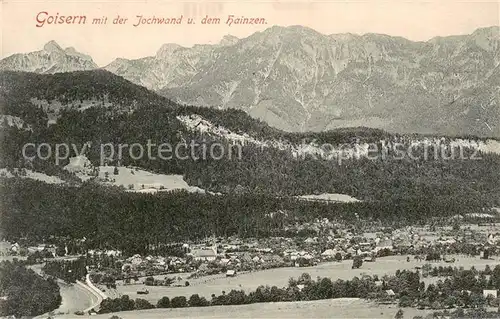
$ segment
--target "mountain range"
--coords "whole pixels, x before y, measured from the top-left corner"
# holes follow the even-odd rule
[[[154,91],[178,103],[223,109],[232,108],[238,109],[275,127],[287,131],[322,131],[343,127],[365,126],[400,133],[414,133],[500,137],[500,27],[481,28],[468,35],[437,37],[425,42],[415,42],[402,38],[379,34],[347,34],[325,35],[303,26],[281,27],[275,26],[242,39],[226,35],[219,44],[211,45],[198,45],[188,48],[173,44],[164,44],[154,56],[133,60],[118,58],[103,68],[132,82]],[[98,68],[90,56],[79,53],[72,48],[64,49],[51,40],[42,51],[10,56],[0,61],[0,70],[15,70],[42,73],[55,73]]]
[[[73,47],[69,47],[63,50],[55,41],[51,41],[46,44],[42,50],[24,54],[20,53],[12,55],[0,60],[0,70],[14,70],[47,74],[63,72],[70,72],[80,70],[89,70],[98,68],[97,64],[93,61],[91,57],[77,51]]]

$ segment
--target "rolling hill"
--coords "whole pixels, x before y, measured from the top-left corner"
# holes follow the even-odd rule
[[[0,73],[2,114],[17,117],[33,129],[27,130],[13,126],[3,128],[1,167],[24,167],[54,174],[61,169],[52,160],[26,160],[21,153],[24,143],[72,143],[79,151],[87,144],[92,145],[85,154],[94,165],[132,166],[163,174],[181,174],[189,185],[218,193],[232,193],[260,192],[288,196],[334,193],[346,194],[362,200],[381,200],[394,197],[464,194],[479,198],[500,194],[499,185],[500,144],[497,140],[473,137],[457,137],[391,134],[378,129],[362,128],[347,128],[315,133],[290,133],[273,128],[239,110],[229,109],[225,110],[181,105],[106,71],[96,70],[48,75],[8,71]],[[136,158],[126,151],[121,158],[117,157],[119,145],[139,143],[145,146],[148,140],[154,143],[166,142],[172,145],[195,142],[208,147],[217,143],[229,150],[235,145],[241,145],[236,157],[223,156],[219,159],[203,156],[201,147],[185,159],[173,157],[167,160],[153,159],[147,156]],[[113,144],[113,156],[108,152],[103,164],[102,145]],[[413,158],[404,153],[399,159],[397,145],[417,156]],[[457,150],[468,158],[457,158]],[[69,160],[65,158],[59,166],[68,164]],[[81,155],[71,149],[70,156]],[[28,83],[38,83],[33,89]],[[369,150],[374,146],[379,148],[374,152]],[[426,151],[431,157],[424,157]]]

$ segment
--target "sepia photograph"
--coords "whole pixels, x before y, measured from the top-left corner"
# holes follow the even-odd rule
[[[1,0],[0,9],[0,319],[139,319],[342,318],[419,319],[500,318],[500,47],[500,0],[102,0]]]

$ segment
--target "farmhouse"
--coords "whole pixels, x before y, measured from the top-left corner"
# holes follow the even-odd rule
[[[323,257],[325,259],[334,259],[336,257],[337,253],[340,253],[340,257],[342,258],[342,253],[340,252],[336,249],[328,249],[321,253],[321,257]]]
[[[387,296],[392,297],[396,296],[395,295],[394,291],[391,289],[389,289],[385,291],[387,295]]]
[[[11,253],[17,254],[20,250],[20,245],[17,243],[15,243],[11,245],[10,249]]]
[[[490,295],[494,297],[495,298],[497,298],[497,290],[485,290],[487,289],[483,290],[483,296],[486,298]]]
[[[387,250],[391,250],[392,252],[393,246],[393,241],[389,239],[383,239],[385,240],[380,240],[374,249],[374,252],[377,253],[378,251],[386,249]]]
[[[194,260],[205,261],[212,261],[216,260],[217,255],[217,251],[215,247],[211,247],[213,248],[204,248],[195,250],[192,252]]]

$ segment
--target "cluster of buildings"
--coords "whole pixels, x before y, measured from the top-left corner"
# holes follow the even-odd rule
[[[87,252],[87,256],[97,256],[96,261],[104,256],[120,262],[122,275],[126,277],[185,272],[195,273],[200,276],[226,272],[230,270],[237,272],[291,266],[312,266],[324,261],[339,261],[360,256],[372,262],[375,258],[393,254],[408,254],[422,255],[436,249],[443,254],[464,253],[464,247],[474,248],[477,254],[487,248],[496,248],[500,242],[500,227],[497,232],[494,227],[482,229],[477,227],[461,226],[458,230],[451,227],[406,227],[398,229],[389,229],[373,225],[361,229],[333,222],[323,218],[311,222],[285,226],[286,229],[306,236],[300,236],[261,238],[211,238],[201,242],[192,242],[180,244],[184,253],[182,257],[170,256],[145,256],[135,255],[125,259],[118,250],[99,251],[93,250]],[[39,251],[51,252],[55,257],[56,247],[48,245],[39,245],[27,248],[28,253]],[[14,242],[10,248],[10,254],[18,255],[25,248]],[[490,254],[495,253],[497,249],[490,249]],[[97,263],[95,268],[103,268]]]

